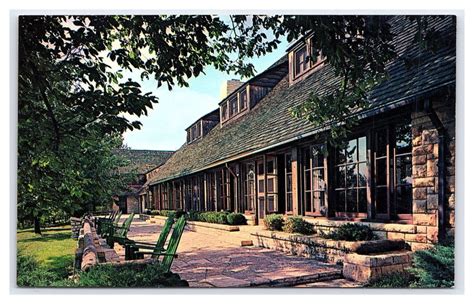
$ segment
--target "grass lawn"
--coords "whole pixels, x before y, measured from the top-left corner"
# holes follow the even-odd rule
[[[74,254],[77,241],[71,238],[71,233],[70,226],[63,226],[59,227],[49,228],[42,231],[43,235],[35,235],[32,229],[18,230],[17,233],[17,248],[22,255],[28,255],[33,257],[38,261],[39,265],[59,274],[62,276],[67,276],[68,270],[73,266]]]

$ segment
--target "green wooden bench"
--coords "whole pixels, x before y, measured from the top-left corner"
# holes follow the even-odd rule
[[[145,242],[136,241],[128,239],[124,241],[125,251],[125,256],[126,260],[130,260],[143,258],[143,253],[147,251],[151,251],[155,253],[159,253],[165,251],[163,249],[174,222],[174,216],[172,215],[167,218],[156,243],[156,244]]]
[[[120,242],[128,237],[127,236],[127,235],[134,217],[135,213],[131,213],[127,219],[123,222],[122,226],[119,226],[119,225],[115,223],[111,225],[108,225],[106,232],[104,235],[107,241],[107,243],[112,249],[113,247],[115,242]]]
[[[122,215],[122,213],[119,209],[119,211],[115,212],[110,219],[100,219],[99,217],[99,220],[97,228],[97,233],[103,237],[105,237],[109,231],[111,226],[115,226],[119,224],[118,223]]]
[[[160,263],[163,268],[164,272],[169,272],[173,261],[178,255],[176,253],[178,246],[186,224],[186,220],[184,216],[181,216],[176,222],[173,228],[173,231],[169,240],[166,250],[162,249],[159,253],[154,246],[149,246],[145,248],[147,246],[135,246],[139,250],[132,249],[128,249],[133,251],[133,258],[143,258],[144,256],[149,254],[153,258],[159,260],[160,257],[162,257]],[[131,247],[135,247],[133,244]]]

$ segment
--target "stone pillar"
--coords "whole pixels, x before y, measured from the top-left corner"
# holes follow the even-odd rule
[[[438,196],[438,183],[439,169],[438,165],[439,157],[439,141],[438,132],[425,112],[414,112],[412,115],[412,156],[413,198],[413,224],[416,225],[416,234],[409,242],[413,250],[423,249],[432,245],[438,242],[438,207],[440,203]],[[455,149],[454,138],[455,128],[454,105],[444,100],[440,100],[434,103],[434,107],[443,124],[448,131],[446,158],[445,157],[446,171],[446,189],[448,205],[446,212],[448,220],[448,235],[453,235],[454,231],[454,180],[455,174],[454,157]]]

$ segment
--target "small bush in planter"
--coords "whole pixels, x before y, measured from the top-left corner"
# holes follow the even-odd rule
[[[197,211],[191,210],[188,213],[188,220],[191,221],[200,221],[200,215],[203,214]]]
[[[245,225],[247,221],[244,215],[240,213],[231,213],[227,214],[227,221],[229,225]]]
[[[374,234],[372,230],[369,226],[351,223],[345,223],[335,230],[327,234],[323,234],[322,237],[335,240],[352,241],[364,241],[377,239],[376,235]]]
[[[266,228],[266,229],[274,231],[276,230],[278,231],[282,231],[283,226],[284,222],[283,216],[280,214],[268,214],[264,219],[264,225]]]
[[[306,221],[301,217],[288,217],[285,222],[283,226],[283,231],[284,231],[288,233],[297,233],[304,234],[306,235],[315,233],[313,224]]]
[[[160,215],[160,210],[151,210],[150,213],[150,215]]]

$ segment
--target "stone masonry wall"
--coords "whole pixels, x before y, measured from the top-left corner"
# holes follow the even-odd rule
[[[412,142],[413,146],[412,151],[413,156],[412,160],[413,192],[413,223],[416,228],[416,234],[404,238],[411,246],[413,250],[423,249],[430,246],[438,241],[438,181],[439,141],[438,132],[425,112],[420,111],[412,113]],[[448,138],[446,138],[446,193],[449,206],[446,214],[447,218],[448,235],[454,235],[455,177],[455,106],[454,101],[448,101],[444,98],[440,98],[434,100],[433,107],[448,131]]]

